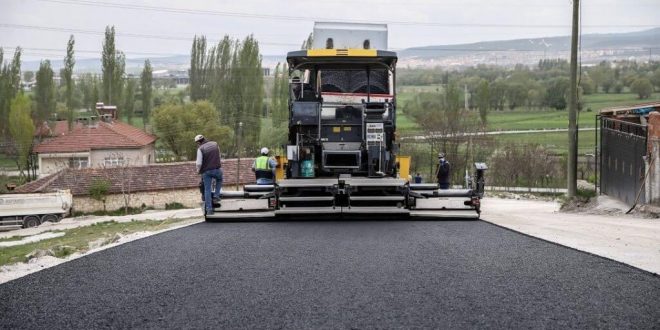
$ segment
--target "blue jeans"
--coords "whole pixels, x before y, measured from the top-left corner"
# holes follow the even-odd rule
[[[274,183],[272,179],[264,178],[258,178],[256,181],[257,185],[270,185]]]
[[[213,212],[213,198],[221,199],[220,196],[223,178],[223,172],[221,168],[219,169],[208,170],[202,173],[202,177],[204,184],[204,196],[205,208],[207,212]],[[211,188],[213,180],[216,179],[215,190],[212,195]]]

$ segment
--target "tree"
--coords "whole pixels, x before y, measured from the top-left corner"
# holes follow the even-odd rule
[[[117,105],[121,104],[121,99],[123,87],[125,68],[125,58],[124,54],[116,49],[115,44],[115,28],[107,26],[105,32],[105,38],[103,43],[102,62],[103,102],[110,105]]]
[[[278,63],[275,69],[273,86],[271,100],[272,126],[277,129],[277,128],[286,123],[288,115],[288,105],[289,91],[288,72],[287,65],[283,64],[280,68],[280,63]]]
[[[480,117],[483,125],[486,125],[487,121],[487,114],[490,104],[489,85],[486,80],[482,80],[479,84],[477,88],[476,97],[476,105],[479,111]]]
[[[223,123],[226,123],[236,131],[238,130],[239,123],[243,124],[245,134],[242,145],[250,149],[256,149],[259,138],[263,105],[263,73],[261,65],[261,57],[258,43],[255,38],[251,35],[247,37],[237,46],[232,58],[230,83],[228,87],[230,98],[230,105],[233,109],[233,113],[223,114]]]
[[[105,38],[103,43],[102,60],[103,101],[106,104],[112,104],[113,100],[112,97],[114,95],[112,90],[115,79],[116,69],[115,30],[114,26],[111,27],[107,26],[105,32]]]
[[[103,207],[104,213],[106,210],[106,201],[109,191],[111,183],[107,180],[103,179],[96,179],[92,181],[88,190],[90,197],[95,200],[103,202]]]
[[[632,92],[637,94],[640,100],[641,99],[645,99],[650,97],[653,91],[653,86],[650,80],[646,78],[638,78],[631,84],[630,88]]]
[[[25,82],[29,82],[33,80],[34,78],[34,72],[32,71],[24,71],[23,74],[23,79]],[[0,64],[1,66],[1,62]]]
[[[11,105],[11,101],[18,93],[20,89],[20,70],[22,49],[18,46],[15,50],[13,58],[10,63],[4,63],[3,52],[1,48],[0,49],[0,70],[0,137],[5,137],[8,133],[8,119]]]
[[[115,58],[115,71],[113,75],[113,79],[112,90],[113,94],[112,99],[115,105],[121,105],[122,101],[124,86],[125,60],[125,56],[122,51],[117,51]],[[122,107],[118,107],[118,111],[117,115],[119,116]]]
[[[40,66],[36,76],[36,87],[34,95],[36,102],[36,112],[35,116],[37,123],[40,124],[49,119],[56,110],[55,89],[53,79],[53,71],[49,60],[45,60],[40,63]]]
[[[66,89],[66,96],[67,118],[69,129],[70,131],[72,129],[74,116],[73,115],[73,99],[74,83],[72,78],[73,70],[75,64],[74,53],[74,47],[75,41],[73,35],[71,35],[68,42],[67,47],[67,53],[64,59],[64,65],[62,78],[63,78]]]
[[[32,150],[32,142],[35,129],[30,115],[31,109],[31,103],[28,97],[22,94],[18,94],[11,102],[9,118],[9,128],[12,139],[16,149],[16,163],[19,170],[19,176],[25,179],[26,175],[24,172],[28,167],[29,156]]]
[[[126,83],[126,90],[124,100],[124,109],[125,115],[129,124],[132,124],[132,120],[134,112],[135,98],[135,94],[137,83],[135,79],[128,79]]]
[[[140,85],[141,83],[141,93],[142,101],[141,99],[143,122],[145,129],[148,121],[149,121],[153,98],[153,82],[152,69],[149,59],[145,60],[145,61],[143,70],[141,74]]]
[[[191,59],[189,75],[190,87],[190,93],[191,101],[196,101],[208,98],[207,89],[207,82],[206,61],[207,57],[206,50],[206,39],[203,35],[199,37],[195,36],[191,50]]]
[[[196,147],[192,141],[193,137],[198,134],[202,134],[209,139],[218,142],[223,153],[231,150],[233,139],[233,133],[230,127],[221,125],[219,118],[216,111],[211,103],[207,101],[198,101],[186,104],[165,104],[156,108],[153,113],[152,118],[156,133],[159,138],[164,144],[174,155],[177,160],[194,160],[196,156]]]
[[[568,92],[569,86],[569,79],[564,77],[552,79],[548,84],[544,100],[544,104],[547,106],[552,107],[558,110],[562,110],[566,109],[567,103],[566,96]]]

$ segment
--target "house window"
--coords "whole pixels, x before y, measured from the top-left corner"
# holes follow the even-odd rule
[[[88,158],[84,157],[73,157],[69,158],[69,167],[71,168],[78,169],[85,168],[89,167],[89,163]]]
[[[106,157],[104,160],[104,165],[108,167],[119,166],[125,165],[124,164],[124,158],[122,157]]]

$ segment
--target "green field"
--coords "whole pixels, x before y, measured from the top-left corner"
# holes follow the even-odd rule
[[[495,138],[499,143],[529,144],[529,143],[542,145],[559,155],[566,155],[568,152],[568,132],[543,132],[539,133],[509,134],[496,135]],[[580,131],[578,134],[578,155],[582,156],[586,154],[594,154],[595,138],[595,131]]]
[[[487,131],[526,130],[568,128],[568,110],[533,110],[523,107],[512,110],[499,111],[489,110],[487,118]],[[622,94],[594,94],[584,96],[584,110],[578,114],[578,127],[595,127],[595,117],[600,110],[609,107],[656,101],[660,101],[660,93],[654,93],[649,99],[639,100],[636,94],[626,93]],[[405,109],[405,104],[411,100],[417,92],[434,91],[438,86],[407,86],[401,88],[397,96],[399,107],[398,127],[403,131],[417,131],[416,126],[413,121],[405,117],[405,113],[400,109]]]

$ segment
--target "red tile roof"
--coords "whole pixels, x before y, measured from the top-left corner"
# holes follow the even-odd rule
[[[36,129],[34,135],[36,137],[46,138],[53,137],[64,135],[68,132],[68,121],[55,121],[53,122],[45,122]],[[74,122],[73,129],[79,128],[83,127],[83,123],[79,122]]]
[[[109,123],[100,121],[97,125],[91,126],[87,126],[80,124],[76,125],[71,132],[66,129],[64,134],[48,140],[36,146],[34,150],[37,153],[84,152],[96,149],[138,148],[151,144],[156,140],[156,137],[128,124],[118,121],[114,121]],[[58,122],[52,132],[60,132],[63,124],[66,128],[66,122]]]
[[[74,196],[88,195],[91,184],[96,180],[107,180],[110,184],[110,193],[122,193],[122,182],[126,188],[130,185],[131,192],[141,192],[165,190],[196,188],[200,182],[200,176],[197,174],[194,162],[154,164],[144,166],[103,168],[75,169],[66,169],[54,174],[36,180],[16,188],[15,193],[26,193],[49,192],[62,189],[70,189]],[[222,160],[223,168],[223,186],[236,185],[237,159],[232,159]],[[238,184],[249,184],[255,182],[255,177],[251,169],[254,159],[240,159],[240,178]]]

